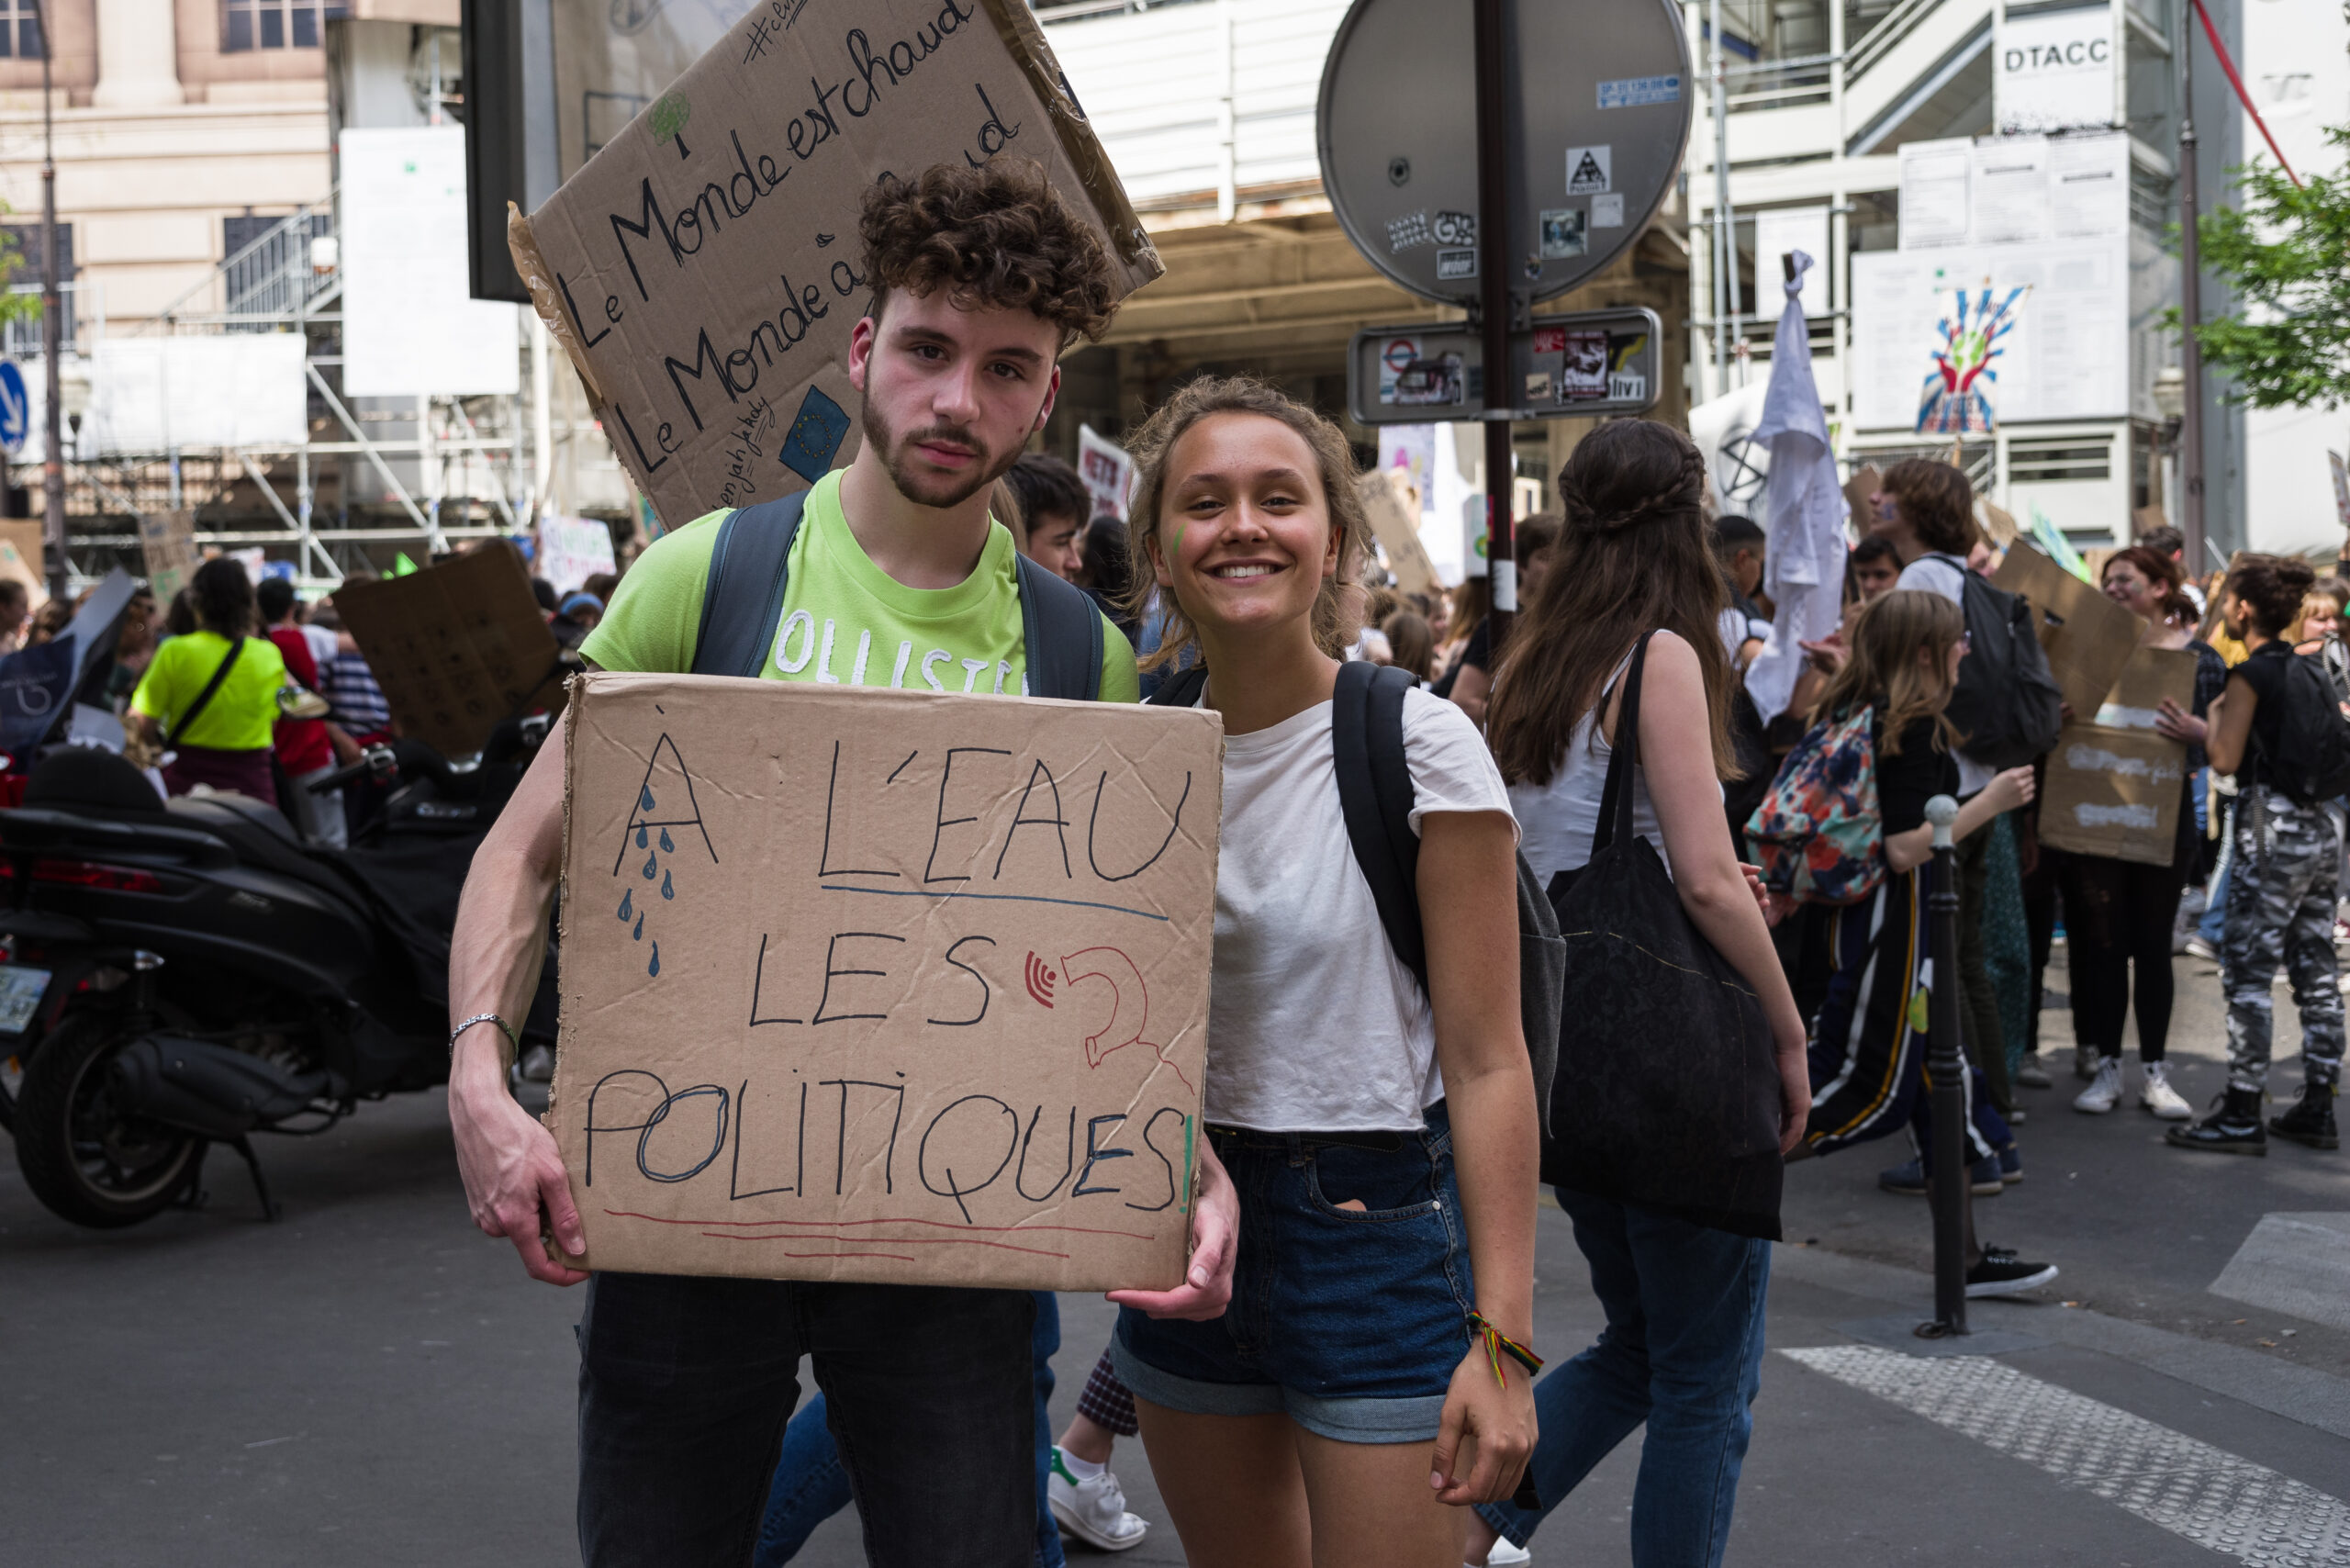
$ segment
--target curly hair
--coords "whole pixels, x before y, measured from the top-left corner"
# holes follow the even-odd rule
[[[891,289],[926,295],[944,286],[958,308],[1023,308],[1060,328],[1064,347],[1080,337],[1096,341],[1106,329],[1115,310],[1115,277],[1108,252],[1095,231],[1056,193],[1035,161],[998,158],[978,168],[940,162],[910,181],[887,176],[866,191],[860,218],[864,273],[873,291],[870,315],[878,321]]]
[[[1352,448],[1337,424],[1275,387],[1249,376],[1208,376],[1193,380],[1178,390],[1148,419],[1132,443],[1137,483],[1131,512],[1136,545],[1131,586],[1120,603],[1121,612],[1136,624],[1145,621],[1155,598],[1164,611],[1164,630],[1158,648],[1139,662],[1145,670],[1173,663],[1197,641],[1193,625],[1172,590],[1158,588],[1154,572],[1145,568],[1164,521],[1160,511],[1169,488],[1170,454],[1181,437],[1202,420],[1221,413],[1245,413],[1275,420],[1297,434],[1315,457],[1319,485],[1330,525],[1339,531],[1339,571],[1322,584],[1312,610],[1312,632],[1321,651],[1337,659],[1357,637],[1360,597],[1348,590],[1370,550],[1371,529],[1356,483],[1358,470]]]
[[[1893,496],[1919,542],[1931,551],[1964,556],[1971,551],[1978,534],[1973,517],[1974,491],[1964,472],[1949,463],[1925,458],[1908,458],[1897,463],[1886,472],[1881,484],[1886,494]]]
[[[2237,597],[2248,614],[2253,629],[2265,637],[2279,637],[2300,619],[2300,608],[2317,576],[2312,566],[2303,560],[2269,554],[2247,554],[2237,556],[2224,581],[2224,590]]]

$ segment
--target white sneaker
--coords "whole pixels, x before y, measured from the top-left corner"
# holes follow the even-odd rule
[[[1486,1568],[1526,1568],[1532,1561],[1528,1549],[1515,1545],[1505,1537],[1497,1537],[1487,1556]],[[1464,1568],[1474,1567],[1464,1563]]]
[[[1125,1510],[1123,1492],[1115,1477],[1106,1467],[1092,1476],[1080,1481],[1065,1464],[1062,1450],[1056,1445],[1047,1479],[1047,1503],[1059,1528],[1104,1551],[1122,1551],[1140,1544],[1149,1529],[1147,1520]]]
[[[2122,1092],[2119,1058],[2102,1058],[2088,1086],[2074,1101],[2074,1109],[2087,1114],[2104,1114],[2115,1110]]]
[[[2139,1097],[2141,1106],[2158,1118],[2169,1121],[2183,1121],[2192,1117],[2192,1108],[2167,1081],[2166,1064],[2157,1062],[2144,1065],[2144,1081]]]

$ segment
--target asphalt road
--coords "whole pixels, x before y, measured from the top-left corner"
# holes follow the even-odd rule
[[[2157,1125],[2133,1108],[2094,1119],[2069,1111],[2070,1080],[2026,1096],[2027,1181],[1977,1210],[1985,1238],[2060,1263],[2063,1277],[2028,1304],[1975,1304],[1973,1355],[1931,1358],[1908,1330],[1930,1302],[1926,1205],[1877,1192],[1874,1173],[1907,1153],[1882,1144],[1790,1170],[1786,1245],[1774,1256],[1771,1345],[1729,1561],[1740,1564],[2350,1562],[2350,1158],[2279,1146],[2266,1161],[2190,1156],[2161,1148]],[[572,1461],[576,1295],[526,1282],[507,1249],[469,1227],[437,1094],[372,1106],[330,1136],[265,1148],[285,1221],[261,1225],[241,1168],[216,1157],[208,1204],[125,1233],[83,1233],[48,1216],[0,1159],[0,1316],[8,1353],[0,1390],[0,1564],[553,1564],[574,1561]],[[1628,1443],[1561,1510],[1534,1544],[1537,1562],[1622,1564],[1637,1447]],[[1539,1236],[1538,1345],[1559,1355],[1586,1343],[1600,1323],[1565,1216],[1546,1205]],[[2190,1100],[2218,1092],[2219,1009],[2210,969],[2184,959],[2174,1047]],[[1182,1562],[1138,1444],[1125,1444],[1113,1463],[1153,1533],[1127,1563]],[[1063,1417],[1111,1319],[1099,1299],[1064,1297]],[[800,1561],[825,1565],[861,1562],[853,1515],[821,1530]],[[2070,1043],[2062,1012],[2045,1020],[2051,1047]]]

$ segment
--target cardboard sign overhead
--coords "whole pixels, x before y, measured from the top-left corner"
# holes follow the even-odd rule
[[[763,0],[532,216],[509,223],[509,249],[539,312],[571,355],[622,463],[669,529],[712,510],[802,489],[852,456],[860,404],[845,374],[850,331],[870,301],[857,230],[861,196],[885,173],[909,177],[938,162],[979,164],[999,155],[1035,160],[1067,202],[1102,233],[1125,296],[1164,270],[1024,0]]]
[[[2182,711],[2191,712],[2198,657],[2192,651],[2142,647],[2134,651],[2104,702],[2094,713],[2094,722],[2103,727],[2154,731],[2163,700],[2168,698]]]
[[[595,673],[575,679],[567,719],[561,1035],[549,1123],[563,1152],[594,1267],[625,1271],[1057,1289],[1173,1288],[1183,1273],[1203,1070],[1221,790],[1221,719],[1206,711],[681,676]]]
[[[2138,647],[2145,625],[2133,613],[2106,597],[2100,589],[2068,572],[2021,539],[2009,549],[1991,580],[2001,588],[2025,598],[2038,621],[2039,634],[2061,692],[2077,717],[2095,715]]]
[[[2049,847],[2157,866],[2170,866],[2174,857],[2185,767],[2185,747],[2147,729],[2124,729],[2076,722],[2065,726],[2048,760],[2039,818],[2039,841]]]
[[[195,521],[193,510],[182,510],[140,514],[137,520],[145,575],[158,601],[167,607],[202,565],[194,541]]]
[[[23,583],[28,591],[28,614],[41,609],[49,598],[44,573],[45,549],[43,524],[39,520],[12,521],[0,521],[0,577]]]
[[[1400,470],[1392,468],[1360,475],[1357,482],[1372,532],[1403,592],[1441,593],[1443,588],[1418,533],[1418,513],[1408,477]]]
[[[343,586],[332,601],[376,678],[401,733],[454,758],[482,750],[498,722],[562,701],[560,650],[531,590],[527,569],[512,545],[496,541],[445,563],[405,577]]]

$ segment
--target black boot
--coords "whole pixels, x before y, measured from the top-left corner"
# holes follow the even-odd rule
[[[2175,1126],[2166,1130],[2166,1140],[2175,1146],[2208,1151],[2265,1157],[2267,1151],[2266,1133],[2261,1119],[2262,1091],[2229,1087],[2216,1112],[2188,1126]]]
[[[2311,1083],[2305,1086],[2297,1103],[2284,1114],[2269,1119],[2268,1127],[2276,1136],[2327,1151],[2340,1147],[2333,1107],[2334,1085]]]

